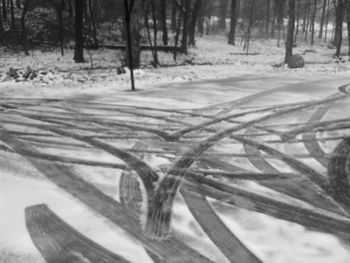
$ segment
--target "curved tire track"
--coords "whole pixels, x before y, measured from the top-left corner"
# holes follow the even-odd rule
[[[37,205],[25,208],[25,216],[26,226],[29,233],[34,244],[48,263],[86,263],[86,259],[90,262],[119,263],[131,263],[124,258],[109,251],[78,232],[70,226],[55,214],[45,205]]]

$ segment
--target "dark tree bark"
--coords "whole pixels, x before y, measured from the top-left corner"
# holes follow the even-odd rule
[[[75,44],[74,57],[74,61],[77,63],[81,63],[85,61],[84,59],[83,48],[84,43],[83,30],[83,22],[84,10],[85,0],[75,0]]]
[[[267,35],[269,31],[270,15],[270,10],[271,0],[267,0],[266,7],[266,12],[265,27],[265,32]],[[235,0],[231,0],[233,1]],[[231,11],[232,13],[232,10]]]
[[[184,53],[187,54],[188,35],[189,22],[191,10],[191,0],[185,0],[185,5],[184,3],[185,8],[184,11],[183,28],[182,35],[181,48]]]
[[[211,33],[211,25],[210,23],[212,15],[212,10],[213,6],[212,1],[209,0],[207,5],[206,14],[207,17],[206,24],[205,34],[208,35]]]
[[[176,1],[178,0],[172,0],[171,5],[171,31],[174,32],[176,31],[176,27],[177,23],[176,22],[177,10]]]
[[[149,0],[149,2],[151,9],[153,25],[153,47],[152,51],[153,59],[153,63],[152,63],[154,67],[157,67],[159,64],[157,49],[157,22],[155,10],[155,5],[154,0]],[[148,34],[151,47],[152,45],[151,34],[150,34],[148,22],[148,13],[146,10],[146,23],[148,30]]]
[[[89,13],[90,21],[92,29],[93,40],[94,44],[93,42],[94,47],[96,47],[98,46],[97,31],[96,23],[95,12],[95,8],[93,0],[88,0],[89,8]]]
[[[189,45],[191,45],[195,46],[195,32],[197,20],[202,6],[202,0],[196,0],[193,7],[192,11],[191,20],[189,26]]]
[[[1,11],[0,12],[0,40],[1,38],[1,37],[4,33],[5,32],[3,24],[3,15]]]
[[[227,29],[226,28],[226,18],[227,10],[228,0],[221,0],[220,3],[220,12],[218,28],[221,30]]]
[[[177,60],[177,51],[179,39],[181,23],[182,17],[184,13],[185,12],[180,11],[176,13],[178,13],[178,17],[177,22],[175,25],[176,29],[175,36],[175,47],[173,55],[174,62],[175,61]],[[181,0],[181,8],[184,4],[184,0]],[[176,20],[175,21],[176,23]]]
[[[63,13],[65,6],[64,0],[60,0],[60,2],[57,7],[57,13],[59,25],[60,46],[61,51],[61,55],[64,56],[64,30],[63,17]]]
[[[253,20],[254,16],[254,12],[255,8],[256,0],[252,0],[249,12],[248,25],[247,31],[245,39],[245,41],[243,49],[246,50],[247,55],[249,52],[250,43],[251,31],[252,26],[254,21]]]
[[[305,42],[307,42],[308,35],[310,22],[311,5],[311,0],[307,0],[307,4],[306,9],[307,7],[306,17],[305,32]]]
[[[320,23],[320,28],[318,36],[318,38],[322,39],[323,34],[323,30],[325,18],[327,6],[327,0],[323,0],[322,13]]]
[[[350,60],[350,1],[348,0],[346,2],[346,14],[347,26],[348,42],[348,50],[349,62]]]
[[[296,42],[298,37],[300,24],[300,14],[301,0],[298,0],[297,4],[296,19],[295,37],[295,42]]]
[[[29,56],[29,45],[27,35],[27,31],[25,25],[25,18],[28,11],[29,5],[29,1],[31,0],[25,0],[21,16],[21,21],[22,39],[24,51],[26,56]]]
[[[7,15],[7,11],[6,0],[2,0],[2,5],[3,19],[6,20],[8,19]]]
[[[204,30],[204,11],[206,7],[208,0],[204,0],[203,4],[202,2],[202,7],[200,9],[197,21],[198,32],[201,38],[202,36],[203,38]]]
[[[315,44],[314,43],[315,27],[315,22],[317,7],[317,2],[319,1],[315,0],[314,0],[313,5],[313,10],[311,20],[311,45]]]
[[[73,21],[74,16],[73,11],[73,7],[72,0],[67,0],[68,10],[68,16],[70,21]]]
[[[273,15],[271,28],[271,32],[270,33],[271,37],[274,37],[275,36],[275,32],[276,22],[278,11],[278,1],[280,0],[275,0],[274,2],[273,13],[274,11]]]
[[[327,0],[327,7],[326,18],[325,29],[325,33],[324,42],[328,41],[327,40],[328,29],[329,17],[330,1],[331,0]]]
[[[160,5],[161,21],[162,33],[162,37],[163,45],[168,45],[168,38],[167,21],[167,2],[166,0],[162,0],[161,2],[160,0]],[[154,6],[154,3],[153,4]]]
[[[288,24],[287,39],[286,46],[285,61],[286,63],[291,55],[292,57],[293,49],[294,32],[295,28],[295,0],[288,0]]]
[[[237,6],[238,1],[236,0],[232,0],[231,4],[230,17],[230,30],[228,36],[228,44],[235,45],[235,36],[237,21],[237,13],[238,15],[237,8],[238,4]],[[269,1],[271,0],[267,0]]]
[[[126,64],[129,68],[133,68],[135,69],[140,68],[140,60],[141,50],[140,46],[141,36],[141,31],[142,23],[145,13],[145,1],[143,0],[132,0],[134,1],[129,1],[132,5],[129,9],[129,15],[130,34],[131,52],[127,48]],[[132,58],[130,59],[129,60],[130,53],[132,54]],[[132,61],[132,64],[130,64],[130,61]]]
[[[336,48],[335,58],[336,57],[340,57],[341,52],[342,36],[342,32],[343,28],[342,26],[344,19],[345,4],[345,0],[337,0],[336,3],[336,16],[334,38],[334,44]]]
[[[283,30],[283,26],[284,8],[285,0],[276,0],[277,12],[277,27],[278,39],[277,44],[278,48],[280,46],[281,32]]]
[[[20,9],[21,7],[21,1],[20,0],[16,0],[16,8]],[[27,0],[23,0],[25,1]]]
[[[13,0],[10,0],[10,6],[11,16],[11,20],[10,31],[12,32],[16,32],[16,26],[14,12],[14,5]]]

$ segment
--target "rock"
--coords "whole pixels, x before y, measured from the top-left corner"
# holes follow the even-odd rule
[[[305,66],[305,62],[302,56],[297,54],[295,55],[293,55],[288,58],[287,63],[288,67],[293,69],[296,68],[303,68]]]
[[[29,77],[30,79],[31,80],[32,80],[37,77],[37,73],[33,71],[32,72]]]
[[[7,82],[12,80],[13,78],[9,75],[7,73],[1,81],[2,82]]]
[[[26,79],[30,76],[33,71],[29,66],[26,68],[26,70],[23,75],[24,78]]]
[[[118,67],[117,69],[117,73],[118,75],[123,74],[127,73],[126,72],[126,70],[122,67]]]
[[[13,68],[9,68],[9,70],[6,74],[14,78],[14,79],[18,78],[18,75],[17,70],[16,70]]]

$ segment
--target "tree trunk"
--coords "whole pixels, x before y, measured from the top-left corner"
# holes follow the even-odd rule
[[[152,14],[153,26],[153,32],[154,40],[153,38],[154,52],[154,57],[153,66],[156,67],[159,65],[157,49],[157,23],[155,9],[155,5],[154,0],[150,0],[151,10]],[[163,40],[164,42],[164,39]]]
[[[251,29],[253,24],[254,12],[255,8],[256,0],[252,0],[252,2],[250,8],[249,15],[248,26],[245,41],[243,49],[247,50],[246,51],[246,54],[250,53],[249,52],[250,41]]]
[[[271,0],[267,0],[266,11],[265,29],[265,33],[268,34],[269,30],[270,16],[270,10]],[[233,1],[235,0],[231,0]],[[232,10],[230,11],[232,12]],[[232,13],[230,14],[232,15]]]
[[[200,37],[203,37],[204,31],[204,11],[206,8],[209,1],[210,0],[204,0],[204,3],[202,3],[202,6],[200,10],[199,15],[197,20],[198,30]]]
[[[348,50],[349,62],[350,60],[350,1],[348,0],[346,2],[346,14],[347,26],[348,42]]]
[[[277,19],[277,5],[279,4],[277,4],[279,0],[275,0],[274,3],[273,11],[274,10],[272,21],[271,30],[271,34],[270,32],[271,37],[274,37],[275,35],[276,17]]]
[[[21,20],[22,38],[24,51],[26,56],[29,56],[29,46],[28,42],[27,33],[25,25],[25,17],[27,13],[29,5],[29,1],[31,0],[25,0],[21,16]]]
[[[228,36],[228,44],[235,45],[235,35],[237,20],[237,13],[238,15],[237,8],[237,0],[232,0],[231,4],[230,19],[230,30]],[[271,0],[267,0],[269,1]]]
[[[171,11],[171,28],[172,32],[176,32],[177,25],[176,20],[177,11],[176,0],[172,0]]]
[[[63,17],[63,13],[65,5],[64,0],[60,0],[60,2],[57,7],[57,13],[59,25],[60,46],[61,51],[61,55],[64,56],[64,32]]]
[[[196,0],[195,4],[194,4],[192,12],[191,21],[189,25],[189,45],[195,46],[195,32],[197,20],[202,6],[202,0]]]
[[[163,45],[168,45],[168,39],[167,22],[167,2],[166,0],[162,0],[161,2],[160,0],[160,5],[161,19],[162,33],[162,37]]]
[[[96,48],[98,45],[97,32],[96,23],[95,12],[95,8],[93,0],[88,0],[89,8],[89,13],[90,21],[92,29],[93,40],[94,42],[93,44]]]
[[[278,48],[280,46],[281,32],[283,28],[283,24],[284,10],[284,1],[286,0],[277,0],[277,23],[278,39],[277,44]]]
[[[331,0],[327,0],[327,7],[326,18],[325,33],[324,42],[328,41],[327,40],[328,29],[329,17],[330,1]]]
[[[2,5],[3,19],[6,20],[8,19],[7,14],[6,0],[2,0]]]
[[[181,46],[182,51],[186,54],[187,54],[188,37],[188,33],[189,21],[191,10],[191,0],[185,0],[185,7],[183,23],[182,39]]]
[[[307,0],[306,4],[307,3],[306,21],[305,30],[305,42],[307,42],[308,34],[309,30],[310,18],[311,2],[311,0]]]
[[[72,0],[68,0],[67,2],[68,6],[68,16],[70,21],[73,21],[74,17],[73,10]]]
[[[132,9],[129,14],[130,18],[130,33],[131,51],[132,56],[131,60],[129,59],[130,53],[130,52],[127,48],[126,64],[130,69],[131,67],[135,69],[140,68],[140,59],[141,51],[140,46],[141,36],[141,32],[142,20],[144,16],[145,8],[145,1],[141,0],[134,0]],[[130,64],[130,61],[132,61],[132,64]]]
[[[288,26],[287,37],[286,48],[285,61],[286,63],[291,55],[292,57],[293,49],[294,32],[295,28],[295,0],[288,0]]]
[[[336,3],[336,21],[334,37],[334,44],[336,48],[335,58],[336,57],[340,57],[341,52],[342,38],[342,30],[343,30],[342,26],[344,18],[345,3],[344,1],[346,0],[337,0]]]
[[[5,32],[3,24],[3,15],[1,11],[0,12],[0,39],[1,41],[1,37],[4,33]]]
[[[10,0],[10,4],[11,16],[11,20],[10,31],[12,32],[16,32],[16,26],[14,12],[14,5],[13,0]]]
[[[178,60],[177,59],[177,50],[179,39],[181,23],[183,14],[185,14],[184,13],[180,11],[176,13],[178,13],[178,17],[177,22],[175,25],[176,26],[175,39],[175,45],[173,57],[174,61]],[[181,0],[181,6],[183,6],[183,4],[184,0]],[[176,23],[176,18],[175,21]]]
[[[313,10],[312,14],[311,23],[311,45],[315,44],[314,43],[315,26],[315,22],[317,7],[317,2],[319,1],[315,0],[314,1]]]
[[[218,28],[221,30],[225,30],[226,28],[226,18],[227,10],[228,0],[221,0],[220,3],[221,3],[220,10],[220,14]]]
[[[83,28],[84,5],[85,0],[75,0],[75,45],[74,56],[74,60],[76,63],[80,63],[84,62],[83,45],[84,45]]]
[[[295,36],[295,42],[296,42],[298,37],[300,24],[300,14],[301,0],[298,0],[297,7],[296,21]]]
[[[327,0],[324,0],[323,3],[322,9],[322,13],[320,23],[320,29],[319,33],[318,38],[322,39],[323,34],[323,30],[325,17],[327,5]]]

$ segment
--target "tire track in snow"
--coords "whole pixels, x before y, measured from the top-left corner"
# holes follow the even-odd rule
[[[176,193],[181,183],[181,181],[187,174],[186,170],[194,163],[195,159],[205,152],[209,148],[224,138],[229,136],[233,133],[249,127],[258,123],[293,112],[324,104],[330,102],[338,100],[344,97],[343,95],[338,95],[333,97],[320,100],[293,107],[288,109],[284,109],[255,119],[227,129],[212,136],[206,140],[199,143],[184,154],[176,161],[168,172],[155,193],[153,203],[150,207],[146,223],[146,230],[149,235],[157,237],[166,236],[170,229],[171,210]],[[310,169],[308,171],[309,175],[314,182],[321,187],[324,187],[324,180],[321,179],[318,174]],[[179,174],[178,170],[185,170]]]
[[[130,263],[129,261],[122,257],[109,251],[75,230],[54,213],[45,205],[38,205],[25,208],[25,220],[27,229],[34,244],[38,250],[48,263],[80,263],[93,262],[116,263]]]
[[[167,262],[172,263],[194,263],[213,262],[203,256],[194,250],[188,247],[174,237],[164,240],[156,240],[150,239],[144,235],[140,227],[138,218],[136,218],[126,210],[117,202],[74,174],[66,167],[62,165],[52,163],[48,164],[41,162],[34,158],[26,157],[23,153],[26,151],[35,151],[35,150],[14,138],[1,128],[0,131],[0,139],[7,142],[10,147],[26,159],[40,172],[55,184],[78,199],[96,212],[107,218],[115,224],[121,227],[129,234],[142,243],[144,247],[156,254]]]

